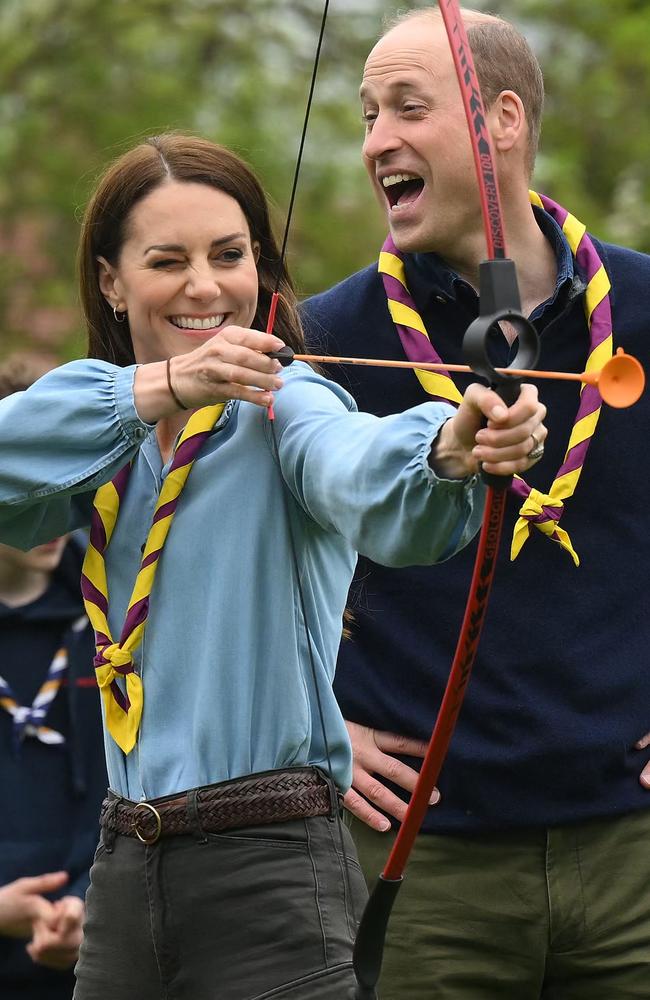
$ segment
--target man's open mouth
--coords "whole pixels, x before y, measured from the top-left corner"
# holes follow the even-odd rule
[[[416,175],[401,173],[396,173],[382,178],[381,183],[388,201],[391,208],[408,204],[416,200],[422,191],[425,183],[422,178]]]

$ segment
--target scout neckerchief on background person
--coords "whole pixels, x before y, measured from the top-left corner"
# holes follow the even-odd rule
[[[532,525],[568,551],[578,566],[579,560],[568,535],[558,524],[564,510],[564,501],[574,493],[580,476],[591,438],[598,422],[602,401],[596,386],[587,384],[582,387],[579,406],[563,462],[547,494],[531,487],[519,476],[514,477],[510,490],[523,500],[513,534],[510,558],[515,559],[529,536]],[[530,199],[533,204],[545,210],[561,227],[580,271],[586,278],[585,310],[589,331],[589,350],[585,371],[599,370],[613,355],[611,304],[609,298],[610,282],[594,245],[586,233],[586,227],[551,199],[531,191]],[[388,300],[388,306],[407,357],[412,361],[437,362],[441,360],[431,342],[425,326],[407,286],[403,258],[389,235],[383,246],[378,265]],[[431,372],[415,369],[416,374],[426,392],[438,399],[459,404],[462,396],[446,372]]]
[[[222,414],[225,403],[198,409],[189,419],[175,449],[169,471],[164,481],[154,512],[141,563],[128,606],[125,620],[118,643],[113,640],[108,623],[108,589],[106,573],[105,554],[115,526],[131,470],[131,462],[108,483],[98,489],[94,501],[89,544],[82,570],[82,592],[88,616],[95,630],[97,654],[94,663],[104,705],[107,729],[115,741],[125,753],[129,753],[136,743],[142,714],[143,698],[142,680],[135,672],[132,654],[141,642],[148,616],[150,596],[161,554],[180,496],[198,452]],[[125,690],[117,682],[122,676]]]
[[[25,737],[33,737],[47,745],[63,745],[66,741],[64,735],[52,728],[44,725],[44,719],[65,678],[68,666],[68,649],[63,646],[57,650],[51,663],[44,681],[30,706],[24,706],[17,699],[12,689],[6,680],[0,676],[0,705],[13,717],[13,734],[14,745],[17,750]],[[87,622],[86,616],[82,615],[71,627],[73,632],[77,632],[84,628]]]

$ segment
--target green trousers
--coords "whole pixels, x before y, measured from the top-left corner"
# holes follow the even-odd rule
[[[382,1000],[634,1000],[650,999],[650,809],[622,817],[542,830],[475,836],[420,835],[389,923],[379,995]],[[387,859],[393,836],[374,832],[355,819],[350,825],[370,888]]]

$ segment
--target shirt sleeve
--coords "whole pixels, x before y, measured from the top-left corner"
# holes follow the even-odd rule
[[[0,402],[0,541],[26,549],[89,523],[93,495],[98,486],[109,481],[134,455],[152,427],[140,421],[133,400],[133,383],[136,366],[121,368],[95,359],[67,364],[45,375],[26,391],[12,394]]]
[[[381,418],[357,411],[353,399],[339,386],[300,366],[300,371],[285,373],[285,385],[277,394],[275,409],[280,461],[284,479],[303,509],[323,528],[336,531],[349,540],[360,553],[387,566],[424,565],[447,559],[466,544],[479,529],[486,489],[476,476],[457,481],[438,478],[427,462],[431,446],[443,423],[456,411],[445,403],[426,402],[403,413]]]

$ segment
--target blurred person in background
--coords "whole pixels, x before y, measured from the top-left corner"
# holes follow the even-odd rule
[[[85,538],[64,536],[25,552],[0,543],[0,797],[3,804],[0,825],[0,998],[7,1000],[70,1000],[74,986],[73,969],[81,942],[84,899],[99,831],[99,811],[106,785],[99,696],[93,669],[94,642],[81,599],[80,578]],[[25,390],[51,366],[46,358],[15,356],[0,365],[0,398]]]

